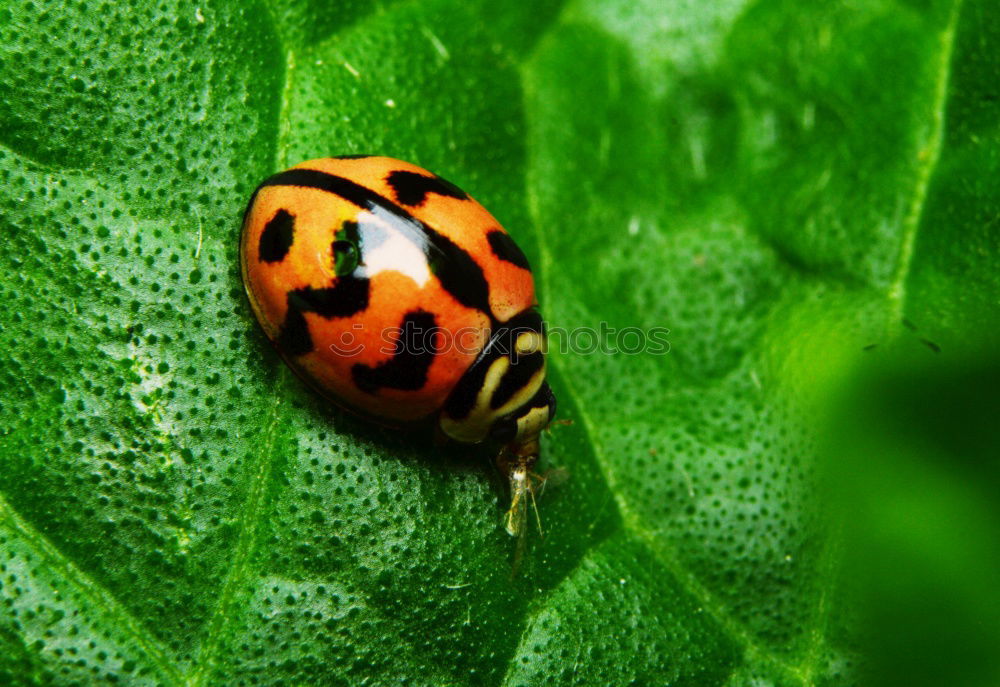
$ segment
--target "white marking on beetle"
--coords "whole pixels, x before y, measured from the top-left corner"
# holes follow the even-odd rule
[[[379,273],[385,271],[395,271],[410,277],[419,287],[423,287],[431,278],[430,266],[421,248],[400,231],[390,229],[386,232],[384,241],[364,256],[364,264],[359,266],[357,273],[361,276],[372,278]]]

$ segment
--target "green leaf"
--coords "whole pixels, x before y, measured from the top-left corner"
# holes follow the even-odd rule
[[[1000,641],[1000,595],[996,591],[996,574],[1000,567],[1000,515],[995,496],[1000,480],[996,455],[1000,434],[995,419],[1000,411],[1000,361],[996,354],[929,356],[919,342],[907,342],[890,352],[874,355],[858,382],[843,398],[824,448],[827,483],[833,486],[831,503],[844,513],[845,586],[840,590],[861,620],[862,638],[868,652],[864,684],[886,686],[904,684],[920,687],[944,684],[993,686],[1000,678],[996,649]]]
[[[974,360],[1000,343],[998,69],[1000,14],[989,0],[860,0],[841,3],[651,0],[345,2],[64,3],[12,0],[0,6],[0,357],[0,684],[130,684],[699,685],[847,685],[855,681],[864,623],[842,588],[844,551],[867,535],[843,534],[818,484],[817,456],[841,386],[871,350],[910,344],[924,357],[903,367],[927,378],[936,358]],[[252,318],[239,278],[237,244],[242,207],[261,178],[306,158],[372,152],[414,161],[456,182],[490,209],[522,245],[535,268],[539,297],[551,330],[550,375],[567,425],[544,437],[544,461],[569,475],[538,501],[546,536],[532,535],[519,574],[512,578],[513,543],[499,525],[508,494],[484,449],[434,446],[425,436],[387,432],[318,400],[276,357]],[[936,511],[976,525],[977,543],[966,548],[976,594],[989,597],[987,541],[997,521],[944,503]],[[669,327],[669,352],[586,351],[603,327],[616,328],[605,343],[627,349],[638,334]],[[853,446],[901,445],[897,423],[868,432]]]

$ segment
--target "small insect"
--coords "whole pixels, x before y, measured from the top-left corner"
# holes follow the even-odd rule
[[[324,397],[350,410],[395,428],[432,424],[439,436],[464,444],[492,443],[498,446],[497,465],[509,481],[512,502],[503,522],[508,533],[519,538],[525,533],[529,500],[534,503],[534,466],[539,456],[539,434],[553,421],[557,402],[546,380],[546,338],[528,262],[520,248],[486,209],[453,184],[415,165],[386,157],[344,156],[307,161],[265,180],[254,192],[245,211],[240,251],[242,275],[251,306],[265,332],[289,366]]]

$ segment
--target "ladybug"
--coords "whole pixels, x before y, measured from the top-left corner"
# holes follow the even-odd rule
[[[557,402],[545,378],[546,339],[529,263],[516,243],[485,208],[452,183],[420,167],[388,157],[352,155],[306,161],[264,180],[253,193],[244,214],[240,253],[242,276],[251,307],[268,338],[289,366],[324,397],[346,409],[393,427],[432,425],[440,436],[465,444],[492,442],[498,446],[497,463],[511,484],[511,505],[504,522],[511,536],[523,534],[541,432],[553,421]]]

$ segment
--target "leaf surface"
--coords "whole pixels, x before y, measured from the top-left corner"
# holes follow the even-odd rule
[[[412,684],[416,685],[851,684],[854,656],[849,622],[835,602],[841,547],[816,496],[816,432],[832,389],[870,348],[903,339],[976,348],[995,343],[997,328],[997,98],[998,16],[990,2],[864,0],[813,7],[787,0],[510,2],[256,3],[118,3],[91,7],[15,0],[0,7],[0,222],[5,240],[0,250],[0,680],[20,684]],[[259,332],[244,296],[237,263],[238,218],[258,181],[303,159],[346,153],[382,153],[431,168],[477,197],[517,239],[531,259],[551,335],[550,374],[565,419],[544,441],[546,463],[569,473],[539,501],[546,537],[532,537],[521,572],[511,580],[512,543],[499,525],[507,494],[484,450],[434,448],[426,438],[384,431],[323,404],[286,369]],[[655,328],[668,328],[669,351],[630,350]]]

